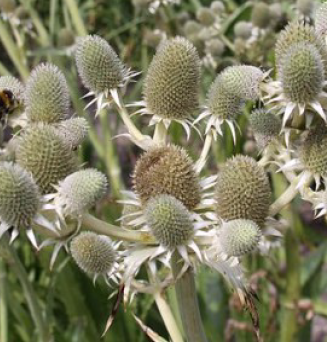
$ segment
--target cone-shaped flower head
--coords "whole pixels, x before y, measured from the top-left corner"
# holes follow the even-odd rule
[[[293,22],[286,27],[280,34],[276,43],[275,52],[275,56],[276,64],[279,74],[286,53],[287,53],[292,45],[299,43],[310,44],[314,46],[317,50],[320,55],[323,62],[326,70],[327,64],[327,50],[326,45],[321,35],[318,34],[313,27],[307,24],[300,22]]]
[[[254,4],[252,11],[251,20],[254,26],[256,26],[263,29],[267,27],[268,27],[270,20],[270,12],[269,7],[266,3],[262,2],[258,2]]]
[[[107,180],[105,175],[95,169],[85,169],[73,173],[68,176],[62,181],[59,183],[57,199],[59,205],[65,215],[79,216],[96,204],[96,202],[104,196],[107,190]]]
[[[46,64],[42,64],[36,67],[32,72],[27,82],[25,96],[26,110],[26,114],[29,121],[34,122],[53,123],[63,119],[68,115],[69,105],[70,104],[68,87],[64,76],[57,66],[48,63]]]
[[[70,247],[71,253],[73,258],[79,267],[86,273],[90,275],[105,275],[111,272],[117,259],[117,254],[115,250],[109,237],[98,235],[92,232],[83,232],[73,238]]]
[[[80,145],[84,140],[88,134],[89,125],[86,119],[81,117],[72,118],[67,120],[62,121],[55,126],[57,134],[65,141],[70,145],[73,150]]]
[[[327,177],[327,157],[326,153],[327,145],[327,129],[322,123],[314,128],[310,129],[307,136],[303,142],[299,150],[299,156],[300,160],[303,164],[306,170],[310,171],[312,174]]]
[[[240,21],[236,23],[234,27],[234,31],[235,37],[244,39],[245,40],[246,40],[251,37],[252,33],[252,27],[251,23],[244,21]]]
[[[319,6],[315,13],[315,28],[317,32],[321,34],[326,35],[327,31],[327,3],[325,2]]]
[[[0,164],[0,217],[3,222],[10,226],[21,229],[28,229],[32,221],[35,217],[39,208],[39,195],[38,188],[31,176],[31,175],[18,165],[11,163],[4,162]]]
[[[96,94],[116,89],[123,86],[128,72],[116,53],[108,43],[106,40],[96,35],[90,35],[83,38],[80,38],[77,43],[76,58],[77,69],[84,85],[87,88]]]
[[[270,112],[268,112],[264,109],[257,109],[252,111],[249,119],[251,127],[254,133],[254,135],[260,148],[263,148],[273,140],[278,137],[282,127],[282,123],[279,117]]]
[[[199,204],[201,199],[200,192],[199,180],[193,168],[193,164],[185,150],[179,147],[171,145],[172,146],[158,147],[151,149],[142,155],[136,164],[133,179],[135,191],[144,205],[152,196],[163,194],[171,195],[182,202],[189,210],[193,209]]]
[[[281,79],[284,94],[287,100],[296,103],[308,103],[315,100],[322,90],[324,79],[324,66],[319,52],[314,45],[306,43],[298,43],[291,46],[285,53],[281,61],[279,78]]]
[[[7,89],[11,91],[15,97],[16,100],[20,102],[20,103],[24,101],[24,96],[25,88],[23,84],[16,78],[11,76],[3,76],[1,77],[0,78],[0,90]]]
[[[261,81],[265,78],[264,74],[259,68],[252,66],[242,65],[240,66],[232,66],[225,69],[221,74],[221,80],[222,84],[226,91],[236,97],[246,100],[257,100],[260,94],[260,89],[259,89]]]
[[[43,193],[53,192],[53,186],[68,175],[76,170],[76,160],[69,145],[65,142],[56,133],[53,127],[46,125],[36,125],[30,127],[23,135],[16,152],[16,159],[17,163],[30,172]]]
[[[194,232],[193,222],[191,221],[190,214],[185,206],[178,200],[172,196],[168,195],[159,195],[149,200],[146,205],[145,210],[145,214],[146,222],[157,241],[162,245],[170,249],[183,245],[186,245],[193,236]]]
[[[254,222],[250,220],[242,219],[238,219],[223,223],[219,233],[219,241],[222,249],[228,256],[232,256],[239,257],[251,252],[257,247],[259,240],[261,236],[261,231],[258,225]]]
[[[239,155],[226,162],[219,173],[216,188],[216,212],[219,217],[226,221],[237,219],[248,219],[254,221],[262,228],[268,215],[271,194],[269,182],[268,178],[264,170],[257,163],[254,159],[246,156]]]
[[[157,52],[152,61],[149,67],[145,81],[144,88],[144,94],[147,110],[151,113],[165,119],[175,119],[179,120],[189,118],[198,106],[198,98],[200,71],[200,60],[197,52],[195,48],[187,39],[181,37],[177,37],[173,39],[163,41],[159,46]]]
[[[214,24],[215,20],[215,15],[211,9],[204,7],[202,7],[198,9],[196,15],[197,19],[202,25],[206,26],[210,26]]]

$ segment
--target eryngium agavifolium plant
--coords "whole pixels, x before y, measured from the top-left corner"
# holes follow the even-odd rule
[[[246,326],[245,330],[254,331],[257,341],[262,341],[255,299],[257,295],[251,285],[253,279],[245,267],[244,257],[260,253],[263,261],[269,260],[272,248],[281,249],[285,233],[286,259],[279,249],[276,254],[283,258],[283,271],[287,275],[273,286],[284,286],[286,302],[281,305],[289,313],[299,305],[300,294],[296,298],[287,272],[297,260],[292,253],[297,253],[293,215],[284,215],[293,221],[280,220],[279,213],[297,197],[311,204],[315,215],[324,216],[327,212],[326,180],[327,176],[326,79],[327,53],[324,15],[325,5],[319,6],[314,14],[315,26],[310,24],[307,13],[302,13],[305,21],[293,20],[275,37],[275,27],[282,27],[283,8],[262,1],[242,7],[240,11],[251,11],[251,22],[228,20],[228,7],[216,0],[207,8],[200,8],[192,20],[188,17],[183,22],[183,32],[188,38],[159,32],[160,42],[147,69],[131,72],[125,54],[99,35],[87,35],[71,41],[73,56],[81,82],[91,100],[88,104],[74,96],[74,101],[88,106],[85,118],[76,116],[70,109],[70,95],[63,71],[58,66],[48,63],[36,66],[25,83],[11,76],[0,77],[1,107],[4,123],[15,133],[11,139],[4,138],[0,155],[0,242],[12,243],[20,232],[26,234],[35,248],[55,245],[50,263],[53,267],[58,254],[64,247],[80,269],[96,281],[97,276],[102,276],[108,284],[118,289],[117,311],[120,298],[124,300],[126,306],[144,294],[153,295],[172,342],[188,341],[207,342],[201,321],[194,280],[203,267],[219,272],[251,316],[253,327]],[[264,42],[270,31],[276,40],[273,70],[248,63],[240,63],[230,56],[224,61],[225,53],[236,53],[236,40],[248,50],[258,41]],[[129,182],[124,185],[114,146],[118,140],[110,133],[116,133],[138,147],[139,151]],[[183,328],[183,335],[163,294],[170,286],[175,286]],[[208,55],[224,59],[215,73],[202,75],[201,70],[205,62],[197,51],[202,46]],[[86,167],[79,158],[86,152],[80,148],[89,133],[95,149]],[[239,154],[241,142],[252,137],[259,153],[248,156]],[[20,107],[11,121],[9,99],[4,90],[10,91]],[[158,341],[164,341],[136,317],[142,328]],[[297,317],[292,316],[282,334],[287,335],[289,325],[293,329]],[[285,191],[276,186],[276,179],[284,179]],[[134,113],[147,114],[151,118],[133,119]],[[138,102],[126,100],[130,94],[138,94]],[[235,36],[235,46],[224,35],[228,33]],[[136,88],[128,82],[134,77],[139,84]],[[117,126],[117,132],[110,132],[112,122]],[[283,342],[296,341],[293,334],[290,340],[282,337]],[[137,304],[129,307],[136,316]],[[142,107],[133,113],[130,107]],[[106,328],[113,323],[111,315]]]

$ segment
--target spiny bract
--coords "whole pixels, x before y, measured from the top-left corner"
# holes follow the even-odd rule
[[[242,219],[238,219],[223,223],[219,233],[219,240],[222,248],[225,253],[229,256],[233,256],[237,257],[242,256],[253,251],[257,247],[259,240],[261,236],[261,232],[259,226],[254,222],[250,220]]]
[[[172,196],[166,195],[160,195],[149,200],[145,208],[145,216],[147,225],[149,226],[154,236],[159,243],[171,249],[181,245],[185,245],[193,237],[194,229],[188,210],[182,203]]]
[[[12,163],[4,162],[0,164],[0,216],[1,220],[10,226],[18,228],[29,228],[33,218],[35,217],[39,208],[39,194],[37,186],[31,176],[31,175],[18,165]]]
[[[317,50],[321,56],[322,62],[323,60],[325,71],[327,67],[327,50],[326,45],[321,35],[317,33],[313,27],[305,23],[296,21],[288,25],[280,34],[276,43],[275,52],[275,57],[277,69],[278,73],[279,73],[285,55],[291,46],[298,43],[310,44],[314,46]]]
[[[173,196],[180,201],[190,210],[194,209],[201,201],[199,180],[194,170],[192,161],[187,154],[185,150],[172,144],[171,146],[159,147],[154,148],[143,154],[136,164],[133,177],[134,189],[140,198],[143,205],[153,196],[161,194],[168,194]]]
[[[112,245],[112,243],[109,237],[98,235],[92,232],[81,232],[78,236],[74,237],[70,245],[71,254],[78,266],[86,273],[90,275],[105,275],[111,271],[116,261],[116,253]]]
[[[42,64],[36,67],[32,72],[27,82],[25,95],[26,113],[28,120],[32,122],[54,123],[67,117],[70,103],[68,87],[64,76],[57,66],[48,63],[46,64]]]
[[[70,215],[77,216],[82,214],[94,205],[105,195],[108,186],[106,176],[95,169],[85,169],[73,173],[68,176],[62,181],[59,183],[58,192],[58,197],[66,215]]]
[[[315,13],[315,28],[317,32],[321,34],[326,35],[327,31],[327,3],[322,3],[318,8]]]
[[[232,66],[225,69],[221,74],[221,81],[224,88],[228,93],[245,100],[255,100],[259,98],[260,92],[260,83],[264,78],[264,74],[259,68],[252,66],[244,65],[239,66]]]
[[[225,163],[219,172],[218,177],[215,194],[217,203],[216,206],[216,212],[219,217],[226,221],[237,219],[248,219],[253,221],[262,228],[268,215],[271,194],[269,182],[268,178],[264,170],[257,163],[254,159],[246,156],[238,155]]]
[[[254,133],[254,135],[260,148],[264,148],[268,144],[279,136],[281,130],[282,124],[280,118],[272,113],[268,112],[264,109],[257,109],[252,111],[249,119],[250,125]]]
[[[310,171],[314,174],[323,176],[327,176],[327,156],[326,152],[327,148],[327,128],[322,123],[314,128],[310,129],[306,137],[302,143],[299,150],[299,156],[306,169]]]
[[[314,45],[306,43],[300,43],[292,45],[286,52],[281,62],[279,78],[281,79],[284,94],[287,99],[295,103],[307,103],[314,100],[319,94],[322,91],[324,79],[324,68],[321,56]]]
[[[89,125],[86,119],[81,117],[72,118],[67,120],[62,121],[55,126],[57,134],[62,137],[62,139],[74,149],[80,145],[86,137],[88,133]]]
[[[9,90],[13,93],[15,97],[19,102],[23,102],[24,100],[24,96],[25,88],[23,84],[16,78],[12,76],[3,76],[1,77],[0,78],[0,90],[8,89]]]
[[[149,112],[163,118],[170,119],[185,119],[191,116],[198,106],[198,98],[200,71],[200,60],[197,52],[195,48],[187,39],[180,37],[164,41],[159,46],[157,52],[152,61],[149,67],[145,81],[144,88],[144,96],[147,108]]]
[[[231,120],[236,118],[242,111],[243,104],[243,100],[238,96],[232,93],[227,92],[224,86],[222,79],[222,73],[216,77],[209,90],[207,100],[207,106],[211,114],[217,118]]]
[[[54,128],[48,125],[32,125],[24,133],[17,148],[16,155],[16,159],[17,163],[30,172],[43,193],[53,192],[53,186],[68,175],[76,170],[76,160],[69,145],[64,142],[56,133]]]
[[[91,35],[78,39],[76,51],[76,61],[78,72],[85,87],[94,92],[99,93],[119,88],[124,83],[124,79],[126,75],[126,69],[116,53],[108,43],[102,38],[96,35]]]

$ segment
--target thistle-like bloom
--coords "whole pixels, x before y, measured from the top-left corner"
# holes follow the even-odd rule
[[[322,124],[316,126],[308,131],[306,136],[300,144],[300,145],[295,152],[295,156],[280,167],[282,171],[300,171],[298,187],[301,190],[309,178],[314,177],[316,185],[316,189],[318,189],[323,178],[325,185],[327,178],[327,157],[325,152],[327,147],[327,130],[326,126]]]
[[[216,213],[221,220],[228,221],[238,219],[246,219],[254,221],[262,229],[268,216],[271,194],[269,181],[264,169],[260,167],[254,159],[246,156],[238,155],[225,163],[219,172],[216,187]]]
[[[120,278],[119,269],[119,255],[117,251],[118,247],[118,243],[114,244],[108,236],[98,235],[92,232],[83,232],[72,239],[70,246],[70,250],[73,258],[77,264],[84,272],[93,277],[93,281],[95,282],[98,276],[103,276],[108,283],[112,280],[117,284]]]
[[[24,96],[25,88],[23,84],[16,78],[12,76],[1,76],[0,79],[0,90],[7,89],[11,91],[15,97],[15,98],[19,103],[23,103],[24,101]]]
[[[155,124],[162,121],[168,129],[172,120],[176,121],[182,124],[189,137],[190,132],[189,128],[190,120],[192,115],[198,107],[198,98],[200,75],[200,60],[197,52],[193,44],[186,39],[181,37],[177,37],[172,39],[163,41],[159,46],[155,55],[149,67],[144,85],[144,100],[134,104],[143,107],[136,113],[153,115],[149,125]]]
[[[282,126],[282,122],[278,116],[264,109],[257,109],[252,111],[249,119],[250,125],[252,129],[257,143],[259,148],[263,149],[267,146],[272,143],[277,143]]]
[[[99,200],[105,195],[108,186],[106,176],[95,169],[85,169],[73,173],[69,175],[56,186],[54,186],[58,193],[51,194],[46,196],[47,199],[53,199],[54,209],[55,209],[62,221],[65,222],[65,217],[69,216],[75,218],[79,218]]]
[[[84,97],[95,96],[94,100],[89,103],[87,107],[96,102],[97,106],[97,113],[113,101],[115,101],[119,107],[120,105],[118,90],[125,87],[128,81],[137,74],[132,72],[124,65],[110,45],[102,38],[96,35],[89,35],[78,40],[77,45],[75,58],[78,72],[85,87],[91,91]]]
[[[66,120],[64,120],[53,126],[56,128],[56,132],[73,150],[77,148],[84,140],[88,136],[89,125],[86,119],[81,117],[77,117]]]
[[[291,45],[282,57],[279,65],[278,82],[276,83],[279,88],[277,92],[277,96],[270,101],[276,104],[276,108],[281,108],[280,112],[283,113],[283,127],[295,110],[299,115],[303,115],[306,109],[310,109],[317,112],[325,121],[327,120],[325,112],[327,94],[323,89],[327,83],[325,80],[325,66],[320,52],[314,45],[307,42],[302,42]]]
[[[35,123],[54,123],[66,118],[68,116],[70,103],[68,86],[64,76],[57,66],[49,63],[46,64],[42,64],[36,67],[32,72],[27,82],[25,95],[26,113],[28,121]]]
[[[63,179],[68,175],[76,170],[77,166],[76,159],[70,147],[56,132],[54,127],[47,125],[31,125],[23,134],[19,142],[16,153],[16,162],[31,173],[35,181],[43,194],[49,193],[53,193],[53,186]]]
[[[31,227],[33,224],[37,224],[43,227],[54,231],[55,227],[40,214],[38,210],[42,209],[41,197],[39,193],[38,188],[31,175],[18,165],[12,163],[4,162],[0,164],[0,237],[11,228],[13,228],[11,235],[11,242],[18,236],[20,230],[26,230],[26,234],[33,245],[37,248],[36,238]]]

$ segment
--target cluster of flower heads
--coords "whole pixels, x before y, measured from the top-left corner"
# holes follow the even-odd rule
[[[139,113],[151,115],[150,125],[155,125],[154,137],[144,136],[131,120],[122,99],[128,81],[135,75],[122,62],[109,44],[103,39],[95,35],[79,38],[75,58],[80,78],[97,105],[97,111],[114,103],[124,122],[130,138],[145,150],[134,167],[132,191],[124,191],[123,208],[119,233],[109,224],[107,236],[88,231],[81,232],[84,220],[91,219],[85,215],[106,193],[108,186],[105,175],[94,169],[81,169],[76,158],[76,149],[87,135],[88,125],[83,118],[69,117],[70,105],[68,88],[63,73],[54,65],[42,64],[34,69],[25,86],[12,77],[0,78],[0,88],[10,90],[19,102],[18,115],[8,119],[8,124],[21,127],[18,133],[12,140],[16,142],[9,152],[9,144],[2,149],[0,167],[0,234],[10,231],[13,240],[20,230],[25,230],[33,244],[37,245],[34,230],[48,237],[42,245],[55,244],[52,265],[61,247],[66,247],[80,268],[95,279],[101,274],[108,281],[123,282],[126,296],[147,286],[147,281],[141,278],[140,267],[147,266],[163,288],[176,280],[170,270],[175,256],[182,264],[180,276],[189,268],[197,269],[201,265],[206,265],[220,272],[237,291],[244,304],[252,298],[241,265],[241,257],[258,248],[263,251],[269,249],[271,239],[282,236],[269,215],[277,214],[271,208],[271,188],[264,166],[270,161],[277,164],[303,196],[312,202],[321,216],[327,213],[327,191],[313,192],[307,187],[314,177],[318,190],[321,180],[327,178],[327,160],[325,153],[327,145],[325,75],[327,58],[325,20],[322,14],[326,11],[326,3],[316,11],[316,27],[302,22],[293,22],[280,34],[276,46],[276,63],[277,81],[270,80],[269,73],[250,65],[231,66],[219,73],[208,91],[205,108],[200,112],[198,98],[200,82],[201,63],[196,49],[190,41],[181,37],[164,40],[159,46],[145,77],[143,91],[143,100],[130,106],[141,105]],[[224,122],[228,125],[235,141],[238,116],[246,114],[243,107],[247,103],[257,104],[249,116],[251,129],[266,161],[260,163],[248,156],[236,155],[221,166],[218,174],[207,177],[201,175],[212,140],[225,133]],[[189,137],[192,127],[199,124],[206,119],[204,130],[205,142],[199,159],[195,164],[186,150],[167,141],[167,133],[172,120],[182,124]]]

